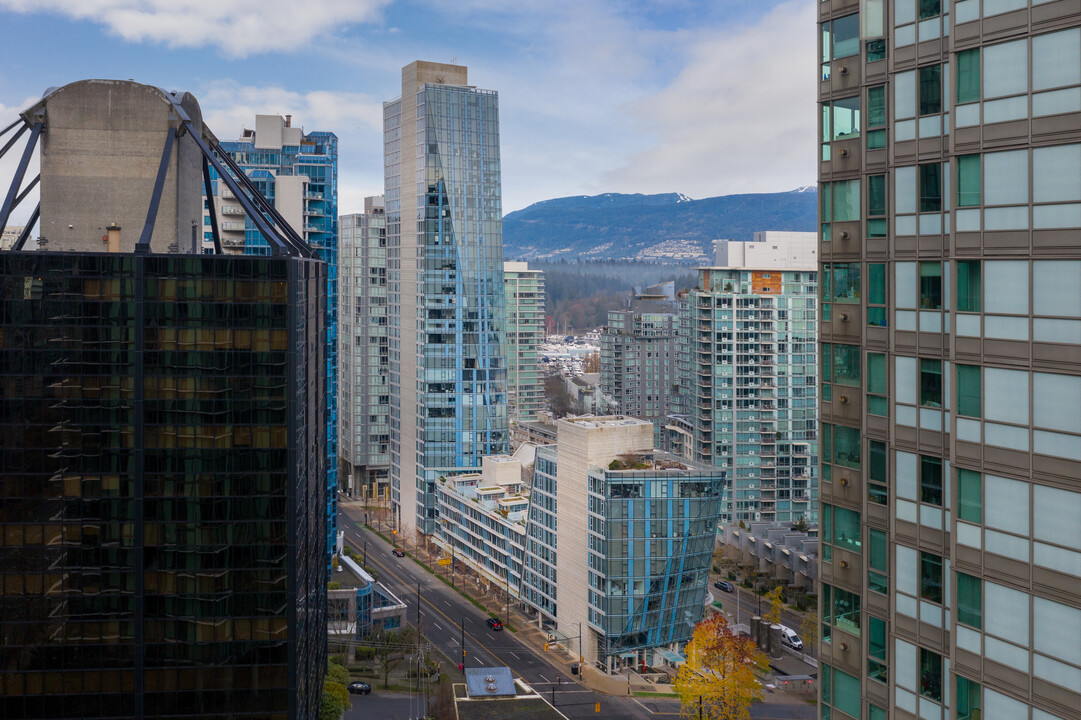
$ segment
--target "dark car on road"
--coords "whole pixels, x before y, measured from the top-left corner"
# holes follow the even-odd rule
[[[350,683],[347,687],[348,692],[351,694],[359,694],[366,695],[371,693],[371,687],[369,684],[362,682],[356,681]]]
[[[405,556],[405,551],[400,548],[394,548],[393,551],[393,555],[400,558]]]
[[[494,630],[498,631],[503,629],[503,623],[499,619],[495,618],[488,618],[487,623],[488,627]]]
[[[728,593],[734,592],[734,586],[729,582],[723,580],[714,582],[714,587]]]

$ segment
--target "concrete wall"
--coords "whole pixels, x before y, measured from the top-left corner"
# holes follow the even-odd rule
[[[144,226],[167,133],[175,132],[179,120],[173,116],[170,98],[157,88],[127,81],[85,80],[56,89],[23,114],[32,121],[40,113],[44,113],[45,128],[41,136],[41,236],[48,241],[48,250],[106,251],[103,238],[110,223],[120,227],[120,251],[132,252]],[[202,182],[201,155],[192,137],[185,135],[175,141],[151,241],[152,252],[168,252],[175,243],[179,252],[192,252],[202,244]],[[201,112],[195,98],[185,92],[181,100],[197,131],[203,133]],[[192,246],[193,233],[198,244]]]
[[[762,231],[754,233],[754,239],[750,242],[737,242],[729,240],[715,240],[716,267],[742,268],[767,270],[771,269],[817,270],[818,261],[817,248],[817,234],[813,232],[809,233],[780,231]]]
[[[309,180],[308,176],[298,175],[278,175],[275,179],[275,207],[289,225],[304,237],[304,207],[305,203],[303,195]]]

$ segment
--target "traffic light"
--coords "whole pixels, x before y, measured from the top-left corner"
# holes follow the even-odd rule
[[[595,713],[599,713],[600,711],[600,704],[601,703],[597,702],[595,704]]]
[[[546,643],[544,645],[544,650],[547,651],[548,651],[549,647],[549,645],[550,644]]]

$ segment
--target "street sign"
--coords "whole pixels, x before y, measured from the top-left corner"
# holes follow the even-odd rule
[[[441,565],[449,565],[453,562],[451,558],[441,558],[439,559],[438,560],[438,564]]]

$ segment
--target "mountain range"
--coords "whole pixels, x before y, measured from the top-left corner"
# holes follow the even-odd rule
[[[817,188],[809,185],[790,192],[730,195],[695,200],[680,193],[651,194],[606,194],[594,196],[575,196],[542,201],[506,215],[503,222],[504,254],[506,259],[557,261],[618,259],[627,260],[699,263],[713,258],[712,242],[716,239],[750,240],[756,230],[815,231],[817,220]]]

